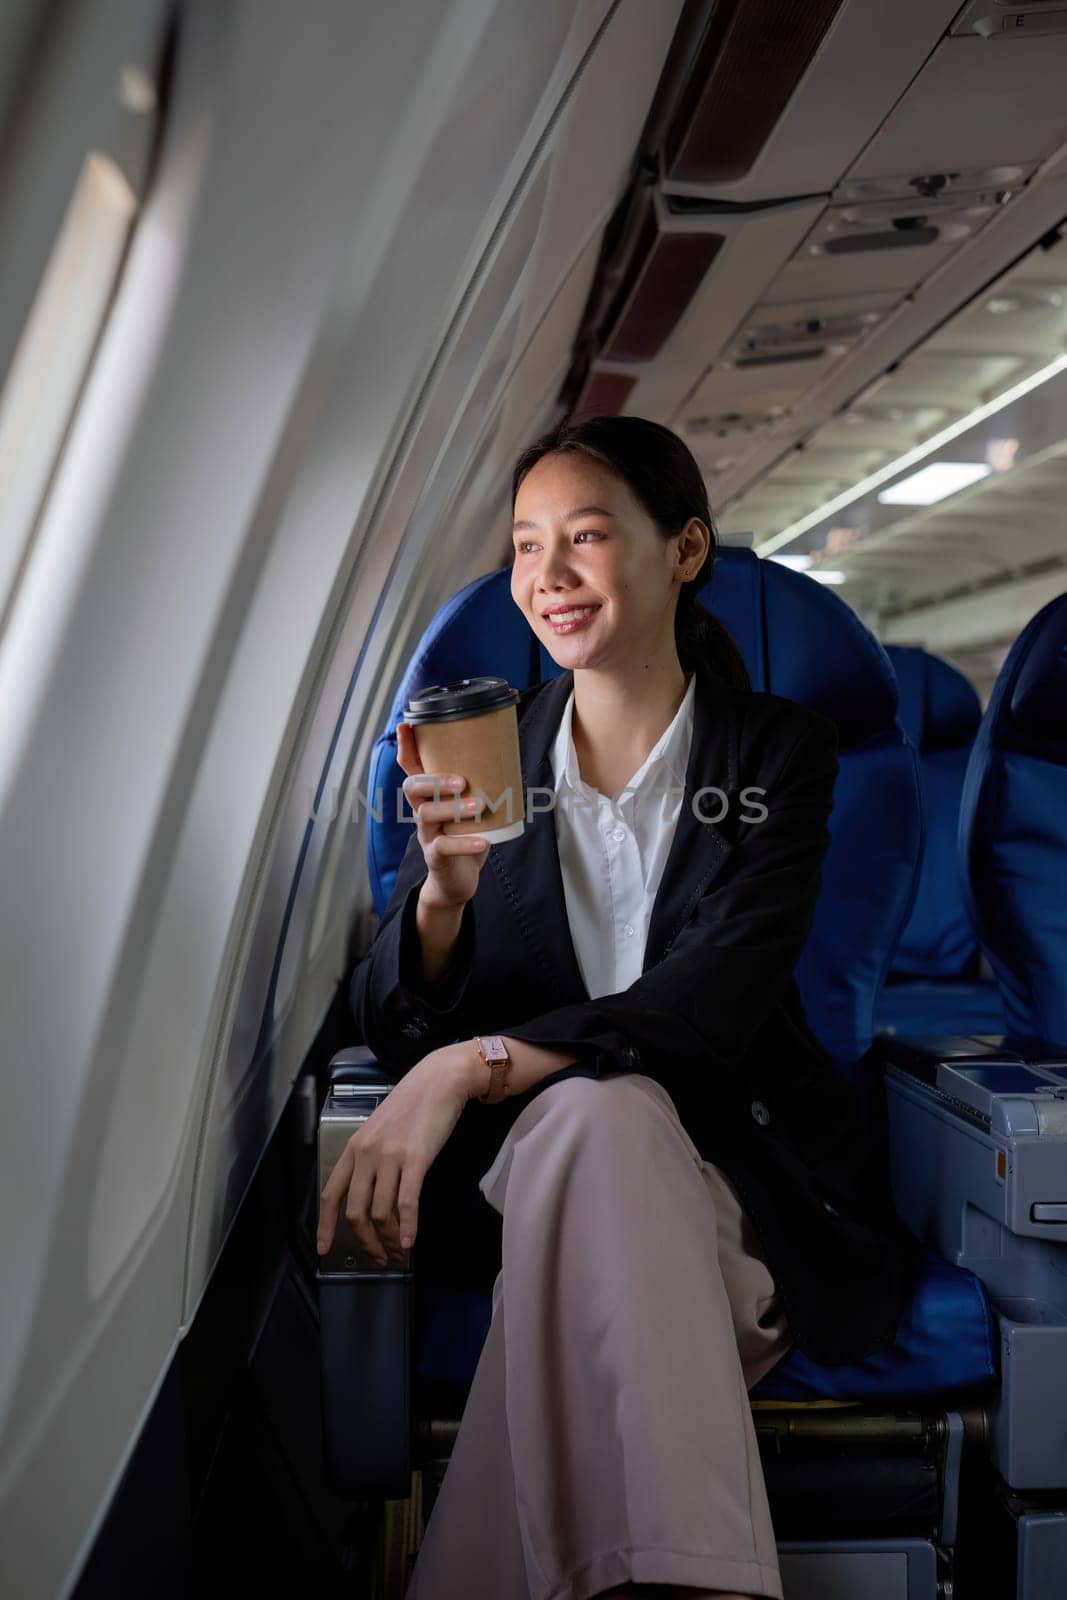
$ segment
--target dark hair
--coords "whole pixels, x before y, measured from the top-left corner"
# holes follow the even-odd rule
[[[701,659],[733,686],[747,689],[751,685],[742,657],[726,628],[696,599],[697,591],[709,582],[717,553],[716,534],[703,477],[697,462],[683,440],[664,425],[634,416],[601,416],[574,423],[563,422],[539,438],[522,453],[514,468],[512,482],[512,512],[522,480],[543,457],[555,453],[581,452],[603,463],[622,478],[666,539],[680,533],[690,518],[699,518],[709,529],[711,540],[705,561],[698,573],[680,587],[675,619],[675,641],[682,670],[692,672]]]

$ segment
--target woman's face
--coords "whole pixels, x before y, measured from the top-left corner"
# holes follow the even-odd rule
[[[566,668],[594,668],[661,659],[664,651],[674,651],[674,608],[682,579],[701,564],[688,533],[665,540],[623,479],[608,467],[579,451],[544,456],[525,476],[516,498],[511,595],[556,662]],[[555,626],[549,613],[580,611],[574,620]]]

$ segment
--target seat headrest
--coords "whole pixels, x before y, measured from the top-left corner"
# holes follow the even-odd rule
[[[1067,764],[1067,598],[1067,593],[1050,602],[1033,618],[1013,648],[1012,655],[1017,651],[1010,694],[1001,702],[996,733],[998,743],[1005,745],[1009,742],[1052,761]]]
[[[1067,787],[1067,600],[1067,593],[1047,603],[1029,622],[1012,647],[999,674],[969,760],[961,805],[959,835],[960,875],[970,915],[996,975],[1009,1032],[1067,1043],[1067,1012],[1063,984],[1063,903],[1061,879]]]
[[[510,597],[510,573],[505,569],[471,581],[439,609],[423,634],[400,683],[391,711],[388,733],[394,733],[409,695],[416,690],[465,677],[502,676],[520,691],[541,680],[539,643]]]
[[[977,693],[964,675],[947,661],[919,647],[889,646],[887,651],[898,680],[900,699],[900,719],[910,739],[925,755],[945,750],[970,748],[981,720],[981,706]]]
[[[729,629],[748,667],[753,688],[781,695],[828,715],[837,725],[842,748],[855,745],[894,724],[898,702],[897,680],[885,650],[851,607],[830,590],[804,575],[771,560],[762,560],[747,548],[725,547],[720,553],[711,583],[701,592],[699,598]]]

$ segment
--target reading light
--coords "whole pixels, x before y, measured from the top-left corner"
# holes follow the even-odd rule
[[[992,471],[990,464],[982,463],[941,461],[932,463],[880,492],[877,498],[880,503],[888,505],[929,506],[990,475]]]
[[[767,556],[789,544],[832,515],[898,476],[901,471],[926,459],[973,427],[1067,370],[1067,355],[1061,355],[1038,371],[940,431],[927,440],[796,521],[756,548],[757,555]]]

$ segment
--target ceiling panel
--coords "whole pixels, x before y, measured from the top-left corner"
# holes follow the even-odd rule
[[[1067,136],[1067,36],[998,41],[956,36],[942,43],[849,173],[850,178],[892,177],[916,173],[940,173],[1041,159]]]

